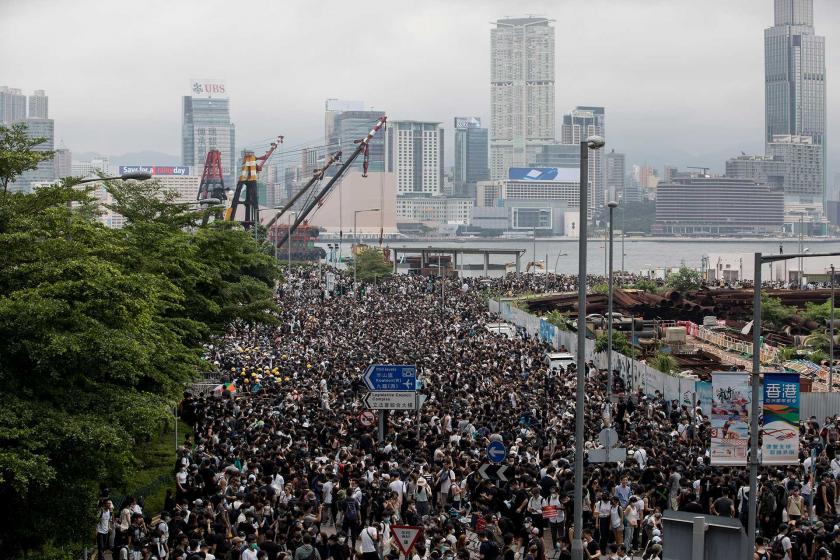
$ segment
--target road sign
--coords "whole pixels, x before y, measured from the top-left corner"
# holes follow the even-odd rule
[[[600,431],[598,438],[599,441],[603,447],[608,448],[613,447],[618,441],[618,435],[615,429],[609,428],[605,428]]]
[[[378,391],[380,392],[369,392],[363,398],[363,403],[366,408],[377,410],[416,410],[418,398],[415,392]]]
[[[403,554],[407,557],[411,550],[414,546],[421,532],[421,527],[398,525],[391,525],[391,532],[397,545]]]
[[[478,470],[479,475],[485,480],[496,479],[506,483],[508,480],[508,476],[512,473],[508,473],[509,467],[508,465],[496,465],[485,463]]]
[[[417,386],[416,371],[416,365],[372,364],[365,370],[364,379],[367,388],[371,391],[410,392],[416,391]]]
[[[620,448],[614,447],[612,448],[598,448],[589,450],[588,455],[588,459],[590,463],[606,463],[625,462],[627,455],[626,448]]]
[[[359,417],[359,421],[362,426],[367,428],[372,426],[376,421],[376,415],[369,410],[365,410],[360,413]]]
[[[507,454],[507,450],[503,442],[499,441],[492,441],[487,448],[487,452],[488,458],[491,462],[496,463],[500,463],[506,458]]]

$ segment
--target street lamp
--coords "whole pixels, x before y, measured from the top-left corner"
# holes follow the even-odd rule
[[[830,268],[831,272],[831,301],[830,324],[830,339],[829,346],[830,354],[828,383],[828,392],[831,393],[833,388],[834,353],[834,324],[835,290],[835,266],[832,264]]]
[[[370,212],[376,212],[380,210],[379,208],[370,208],[368,209],[354,210],[354,226],[353,230],[354,240],[354,246],[358,245],[357,226],[357,216],[359,213]],[[353,273],[354,274],[353,278],[354,298],[356,297],[357,283],[357,267],[356,263],[357,259],[357,255],[353,253],[353,266],[354,264]]]
[[[613,369],[612,367],[613,325],[613,250],[614,232],[613,211],[619,204],[615,201],[610,201],[607,205],[609,209],[609,245],[608,268],[608,354],[607,358],[608,372],[608,391],[607,389],[609,417],[611,422],[611,408],[613,393]]]
[[[748,499],[748,512],[747,543],[754,542],[757,524],[757,479],[759,462],[758,451],[759,430],[758,426],[759,408],[760,358],[761,334],[761,269],[763,264],[797,258],[802,259],[808,257],[827,257],[840,256],[840,252],[818,253],[801,252],[797,254],[774,254],[766,255],[756,252],[754,256],[754,291],[753,314],[753,343],[751,385],[750,442],[750,487]],[[753,559],[753,552],[748,545],[748,559]]]
[[[288,249],[288,274],[291,279],[291,264],[292,260],[291,257],[292,237],[291,233],[292,219],[292,215],[297,215],[297,211],[290,211],[288,218],[288,237],[287,241]]]
[[[591,136],[580,142],[580,186],[579,209],[579,256],[578,289],[577,348],[576,365],[577,373],[575,428],[575,468],[573,538],[571,551],[573,560],[583,560],[582,525],[583,492],[584,414],[585,370],[585,344],[586,284],[588,205],[588,171],[589,149],[596,150],[602,148],[606,142],[599,136]]]
[[[135,171],[121,174],[120,176],[104,177],[95,177],[83,179],[77,182],[76,184],[80,184],[103,181],[116,180],[132,180],[143,181],[151,179],[152,175],[148,172],[144,171]]]

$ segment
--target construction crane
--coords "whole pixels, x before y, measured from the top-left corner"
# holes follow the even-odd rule
[[[329,181],[317,194],[298,214],[295,221],[289,229],[282,234],[278,241],[277,247],[281,246],[293,235],[295,231],[306,219],[309,214],[318,206],[334,185],[360,154],[364,153],[363,176],[367,176],[368,164],[368,146],[370,141],[373,137],[386,123],[387,117],[383,115],[365,137],[357,141],[358,145],[350,156],[338,169],[336,175],[332,177]]]
[[[244,186],[245,192],[244,208],[245,214],[242,223],[246,229],[259,221],[259,205],[257,189],[257,182],[258,174],[281,142],[283,142],[284,136],[278,136],[276,141],[271,143],[264,155],[257,157],[252,150],[246,150],[243,156],[240,174],[230,206],[225,212],[225,221],[233,221],[240,201],[240,196]]]
[[[288,211],[302,195],[306,193],[310,187],[323,178],[325,172],[333,163],[339,160],[341,156],[341,152],[339,151],[328,156],[324,164],[321,168],[315,170],[312,177],[279,211],[266,225],[266,228],[270,229],[284,213]]]

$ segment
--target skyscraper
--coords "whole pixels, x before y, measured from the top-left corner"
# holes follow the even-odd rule
[[[34,118],[44,119],[48,118],[48,98],[46,95],[44,90],[35,90],[32,95],[28,98],[29,107],[28,118]]]
[[[26,117],[26,96],[18,89],[5,86],[0,86],[0,124],[10,124],[24,120]]]
[[[443,178],[443,149],[444,143],[443,130],[438,122],[408,121],[393,121],[388,124],[386,135],[386,170],[396,175],[397,195],[416,195],[435,196],[442,194]]]
[[[376,124],[384,113],[378,110],[343,110],[328,112],[327,119],[327,130],[329,134],[327,141],[327,152],[332,153],[341,148],[342,154],[342,159],[346,161],[357,147],[355,142],[365,137]],[[385,168],[385,134],[376,134],[369,143],[368,152],[368,172],[382,172]],[[349,168],[363,172],[363,155],[359,155]],[[327,176],[333,176],[338,169],[334,166],[328,170]]]
[[[605,130],[605,112],[603,107],[578,106],[568,114],[564,114],[562,128],[562,144],[578,144],[590,136],[595,135],[606,137]],[[590,219],[596,211],[605,205],[605,184],[603,150],[592,150],[589,155],[589,168],[588,172],[590,184],[589,211]]]
[[[612,149],[606,156],[606,179],[607,195],[610,200],[620,201],[624,199],[624,184],[626,173],[626,159],[625,154],[617,153]]]
[[[825,37],[815,35],[813,24],[813,0],[774,0],[774,26],[764,30],[765,56],[765,140],[768,146],[768,153],[777,136],[811,137],[811,144],[821,147],[822,155],[814,174],[817,178],[817,184],[806,190],[809,194],[785,192],[786,203],[797,203],[808,202],[824,204],[826,191],[825,163],[826,159],[826,92]]]
[[[477,182],[489,180],[488,157],[488,130],[481,127],[480,119],[476,117],[455,117],[454,121],[455,133],[455,139],[454,192],[455,196],[474,198]]]
[[[72,175],[72,155],[69,149],[65,148],[59,148],[55,150],[55,154],[53,159],[56,179],[62,179]]]
[[[233,188],[238,177],[237,158],[235,143],[235,126],[230,121],[229,100],[223,83],[204,80],[197,80],[192,83],[193,96],[184,96],[182,102],[182,165],[200,168],[204,165],[208,150],[219,149],[222,155],[222,168],[226,188]]]
[[[505,179],[509,167],[521,167],[533,160],[538,145],[554,142],[555,136],[555,110],[554,29],[550,24],[552,20],[541,17],[499,19],[491,31],[491,113],[490,136],[490,174],[493,179]]]
[[[36,168],[22,173],[12,187],[12,191],[31,192],[33,183],[53,183],[56,178],[56,169],[52,158],[40,162]],[[27,127],[27,137],[32,138],[45,138],[46,140],[32,149],[36,151],[50,151],[54,149],[54,121],[50,119],[29,118],[25,120]]]

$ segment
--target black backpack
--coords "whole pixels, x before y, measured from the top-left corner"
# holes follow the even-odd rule
[[[784,558],[783,537],[781,536],[776,536],[771,543],[771,547],[770,551],[773,559],[776,560],[780,560]]]

